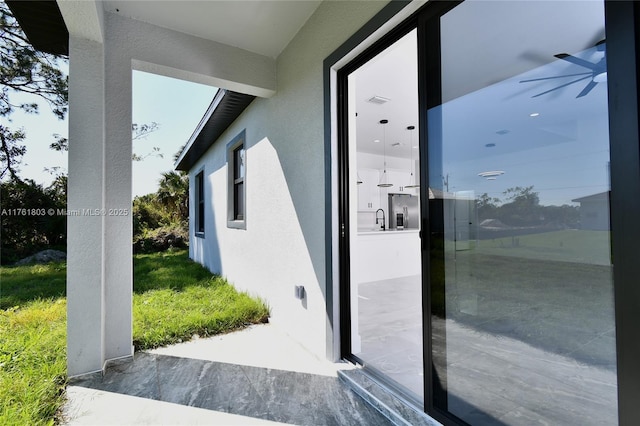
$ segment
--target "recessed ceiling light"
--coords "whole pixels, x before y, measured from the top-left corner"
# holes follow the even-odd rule
[[[531,117],[537,117],[541,114],[537,112],[534,112],[528,115]]]
[[[490,148],[490,147],[494,147],[497,145],[494,143],[489,143],[485,144],[485,147]]]
[[[506,129],[501,129],[503,130],[496,131],[497,134],[502,135],[508,134],[510,131]]]
[[[381,140],[377,139],[372,142],[376,143],[379,143],[380,141]]]

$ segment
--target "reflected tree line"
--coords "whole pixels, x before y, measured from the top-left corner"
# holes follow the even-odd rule
[[[579,227],[580,219],[579,207],[565,204],[560,206],[553,205],[545,206],[540,204],[539,193],[534,191],[534,186],[521,187],[517,186],[503,191],[504,198],[490,197],[486,192],[476,199],[475,204],[479,225],[498,228],[503,227],[542,227],[556,229],[571,229]]]

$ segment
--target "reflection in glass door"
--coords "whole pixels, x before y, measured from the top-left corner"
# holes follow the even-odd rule
[[[435,407],[471,424],[615,424],[617,420],[616,354],[609,221],[609,156],[606,57],[603,4],[599,2],[501,2],[467,1],[428,25],[440,31],[427,48],[440,53],[440,69],[428,71],[426,78],[440,83],[440,90],[429,92],[427,120],[430,235],[431,334]]]

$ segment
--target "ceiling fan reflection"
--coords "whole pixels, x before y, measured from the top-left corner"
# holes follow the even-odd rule
[[[591,79],[583,89],[575,98],[584,97],[596,87],[598,83],[605,82],[607,78],[606,53],[606,44],[604,38],[594,46],[598,52],[603,52],[602,58],[597,62],[590,62],[584,59],[564,53],[553,55],[557,58],[588,69],[591,71],[563,75],[522,80],[518,83],[523,83],[543,81],[579,76],[581,77],[546,91],[537,94],[532,97],[532,99],[555,91],[584,80]]]

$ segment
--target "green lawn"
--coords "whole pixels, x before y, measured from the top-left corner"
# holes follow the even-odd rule
[[[31,425],[52,424],[58,410],[64,401],[64,390],[66,383],[66,302],[64,297],[27,302],[23,306],[0,311],[0,425]],[[5,276],[3,267],[2,286],[9,280]]]
[[[12,307],[24,305],[26,303],[39,299],[56,299],[65,296],[66,276],[66,263],[51,263],[46,265],[37,265],[17,267],[0,267],[0,309],[5,310]]]
[[[59,263],[40,266],[0,267],[0,425],[35,425],[55,423],[55,416],[64,401],[64,389],[66,385],[66,332],[65,263]],[[188,340],[195,334],[204,336],[231,331],[251,323],[265,322],[268,317],[268,307],[261,301],[234,290],[232,286],[220,277],[213,276],[204,268],[188,259],[186,251],[176,251],[134,256],[133,340],[137,350]]]
[[[177,251],[158,254],[136,255],[134,261],[134,291],[133,310],[134,314],[133,339],[136,350],[147,349],[188,340],[195,334],[205,336],[222,333],[253,323],[266,322],[269,313],[267,306],[261,301],[251,297],[245,293],[239,293],[223,278],[215,276],[198,264],[188,260],[186,251]]]
[[[609,265],[611,261],[610,256],[610,231],[564,230],[562,231],[549,232],[511,237],[482,240],[475,242],[477,252],[488,255],[506,256],[530,259],[560,261],[586,264]]]
[[[604,368],[615,368],[615,335],[612,266],[607,264],[603,252],[598,258],[597,253],[607,251],[598,246],[606,235],[597,231],[562,231],[554,233],[520,236],[511,247],[511,239],[482,240],[479,245],[468,250],[448,251],[443,265],[434,262],[440,269],[434,281],[440,283],[433,295],[441,302],[435,314],[455,320],[480,332],[513,338],[544,350],[571,357],[582,363],[600,366]]]

